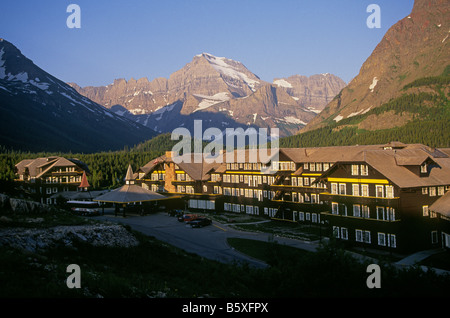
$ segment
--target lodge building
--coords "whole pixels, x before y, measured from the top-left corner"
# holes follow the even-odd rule
[[[224,153],[221,162],[203,159],[194,161],[194,154],[184,155],[175,162],[172,151],[154,159],[136,171],[136,183],[145,188],[162,193],[184,195],[185,207],[192,210],[243,213],[296,222],[326,225],[337,239],[350,245],[406,252],[443,246],[450,247],[450,212],[446,206],[449,201],[450,179],[450,149],[437,149],[418,144],[407,144],[393,142],[385,145],[351,146],[304,148],[282,148],[271,154],[271,160],[267,162],[259,159],[250,160],[251,152],[245,149],[243,159],[237,157],[237,150],[231,157]]]
[[[32,159],[26,159],[21,161],[15,165],[16,180],[19,184],[23,191],[35,200],[45,204],[56,204],[56,194],[72,191],[78,191],[82,180],[83,173],[90,174],[86,165],[78,159],[67,159],[63,157],[54,157],[47,157]]]

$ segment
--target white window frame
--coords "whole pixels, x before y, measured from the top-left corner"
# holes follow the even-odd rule
[[[386,234],[381,232],[378,232],[377,235],[378,241],[378,245],[381,246],[386,246]]]
[[[356,183],[357,184],[353,183],[355,184],[352,184],[352,195],[355,196],[360,196],[360,185]]]
[[[353,205],[353,216],[356,217],[361,217],[361,209],[360,205]]]
[[[383,185],[376,185],[375,188],[375,196],[378,198],[383,198],[384,196],[384,189]]]
[[[351,175],[355,176],[359,175],[359,165],[357,164],[352,164],[351,167]]]
[[[364,240],[363,231],[359,229],[356,229],[355,232],[355,241],[359,242],[363,242]]]

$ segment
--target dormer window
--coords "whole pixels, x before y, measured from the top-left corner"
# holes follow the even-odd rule
[[[424,163],[422,164],[420,169],[421,173],[427,173],[427,165],[428,164]]]

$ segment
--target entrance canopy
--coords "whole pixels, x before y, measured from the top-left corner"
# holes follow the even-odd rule
[[[127,184],[119,188],[95,198],[94,201],[102,202],[117,203],[128,204],[126,203],[144,202],[160,200],[169,199],[169,198],[156,192],[145,189],[137,185],[133,184]]]

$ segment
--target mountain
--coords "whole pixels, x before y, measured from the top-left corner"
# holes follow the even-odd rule
[[[0,38],[0,144],[8,148],[29,151],[51,151],[94,152],[104,150],[122,149],[126,144],[131,146],[151,138],[156,135],[154,131],[116,114],[111,111],[81,95],[73,88],[38,67],[10,42]]]
[[[276,78],[272,83],[284,89],[289,95],[310,110],[316,113],[320,113],[323,109],[347,84],[341,79],[333,74],[325,73],[323,74],[317,74],[309,77],[300,75],[294,75],[287,78]]]
[[[68,83],[81,94],[116,112],[160,132],[169,132],[177,127],[192,127],[194,119],[203,119],[204,127],[216,127],[221,129],[252,126],[257,127],[279,127],[281,135],[291,135],[313,118],[319,110],[345,86],[344,82],[335,76],[321,75],[308,77],[294,76],[289,78],[295,88],[293,90],[279,84],[281,80],[272,83],[266,82],[250,71],[240,62],[223,57],[217,57],[207,53],[203,53],[196,56],[182,68],[170,75],[169,79],[157,78],[150,82],[147,78],[125,80],[117,78],[111,85],[96,87],[81,87],[74,83]]]
[[[399,21],[388,30],[380,42],[362,66],[358,75],[325,107],[323,111],[299,132],[304,133],[326,127],[331,127],[336,131],[345,128],[355,127],[362,134],[362,130],[373,131],[403,127],[414,120],[425,119],[426,110],[417,111],[418,107],[425,104],[444,107],[448,104],[448,80],[445,79],[450,61],[450,2],[446,0],[416,0],[413,7],[411,14]],[[409,107],[403,109],[392,107],[395,99],[398,105],[401,97],[405,103],[406,96],[410,97]],[[441,77],[436,79],[440,84],[425,83],[422,79],[431,77]],[[429,94],[427,101],[423,101],[424,94]],[[423,98],[414,98],[420,94]],[[441,96],[441,99],[432,97]]]

